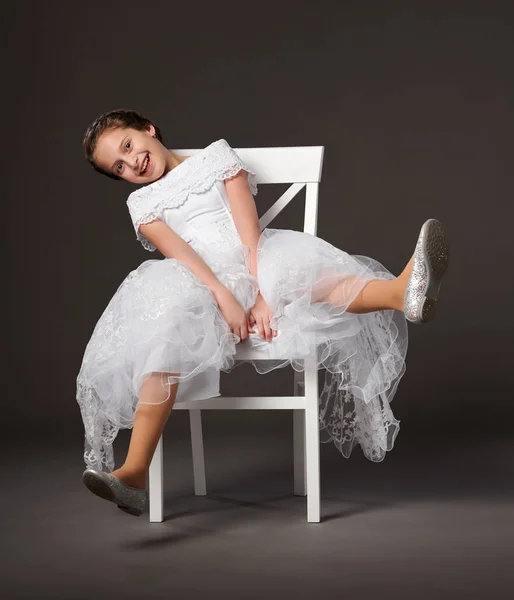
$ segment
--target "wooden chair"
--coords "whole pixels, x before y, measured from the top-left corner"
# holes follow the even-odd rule
[[[314,352],[304,360],[305,372],[294,372],[294,388],[292,396],[215,397],[210,399],[175,404],[173,410],[189,410],[194,478],[195,495],[206,495],[206,481],[201,416],[201,410],[223,409],[238,410],[256,409],[293,410],[294,480],[294,495],[307,496],[307,522],[320,522],[319,406],[318,375]],[[318,192],[322,169],[324,146],[293,147],[234,148],[246,166],[256,174],[258,184],[292,184],[286,191],[260,219],[261,230],[265,228],[302,189],[306,186],[304,225],[304,232],[317,235]],[[149,471],[149,504],[150,522],[163,522],[163,436],[161,436],[155,451]],[[259,360],[259,348],[248,348],[240,344],[237,348],[235,360],[249,358]],[[189,156],[199,149],[178,149],[174,153]],[[270,354],[268,347],[265,358],[281,358]]]

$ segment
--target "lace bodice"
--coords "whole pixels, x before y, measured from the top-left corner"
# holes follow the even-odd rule
[[[213,250],[222,252],[241,247],[241,242],[231,214],[229,201],[225,189],[224,180],[234,176],[242,169],[247,171],[250,189],[253,195],[257,195],[256,175],[246,167],[237,154],[223,138],[200,150],[185,160],[160,179],[131,193],[128,199],[127,204],[137,237],[148,251],[155,251],[155,246],[149,242],[139,230],[141,224],[150,222],[158,218],[164,221],[179,235],[194,248],[207,264]]]

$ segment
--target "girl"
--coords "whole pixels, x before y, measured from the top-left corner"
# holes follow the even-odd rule
[[[128,196],[127,204],[138,241],[149,251],[160,250],[164,260],[146,260],[123,280],[99,320],[87,345],[77,380],[77,398],[85,428],[84,483],[93,492],[131,514],[140,515],[147,505],[146,479],[153,454],[174,403],[219,396],[219,372],[232,370],[237,342],[265,345],[277,351],[266,360],[252,363],[259,373],[288,365],[300,371],[310,348],[315,347],[318,368],[326,368],[325,386],[320,397],[320,428],[325,441],[332,441],[345,457],[359,443],[368,459],[379,462],[392,447],[400,426],[389,406],[403,373],[408,343],[407,322],[426,323],[434,317],[442,278],[447,268],[449,253],[441,223],[431,218],[423,224],[412,257],[397,278],[375,259],[348,254],[316,236],[290,230],[266,229],[261,233],[253,195],[257,194],[256,177],[223,138],[188,157],[175,154],[164,145],[160,129],[137,111],[115,110],[101,115],[87,130],[84,140],[85,155],[95,170],[109,177],[143,185]],[[129,450],[124,464],[115,471],[112,444],[120,428],[132,428]]]

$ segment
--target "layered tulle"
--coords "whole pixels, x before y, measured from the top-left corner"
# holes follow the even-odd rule
[[[407,327],[403,312],[387,310],[355,315],[346,309],[371,279],[393,279],[393,275],[376,260],[362,256],[350,255],[319,238],[297,231],[268,229],[263,231],[258,246],[258,283],[249,273],[248,249],[244,246],[223,252],[214,251],[204,258],[221,282],[226,285],[247,312],[253,306],[259,288],[273,314],[271,325],[279,334],[270,344],[252,334],[246,344],[258,347],[259,360],[249,360],[260,374],[290,365],[297,371],[303,370],[305,356],[314,353],[319,368],[326,369],[325,385],[320,396],[320,425],[322,442],[332,442],[347,457],[355,445],[360,444],[367,458],[379,462],[392,447],[400,425],[389,407],[405,368],[407,345]],[[172,384],[179,382],[176,402],[219,396],[219,371],[229,372],[236,364],[234,358],[240,337],[232,334],[219,309],[212,293],[183,263],[173,259],[145,261],[123,281],[96,325],[86,350],[77,382],[77,396],[85,427],[85,463],[96,468],[114,469],[113,442],[120,428],[132,428],[138,402],[164,401]],[[142,382],[152,373],[159,373],[164,392],[158,400],[140,396]],[[330,304],[325,298],[338,285],[338,306]]]
[[[147,260],[128,275],[117,290],[96,325],[85,351],[80,371],[77,377],[77,397],[85,429],[85,463],[100,470],[104,464],[111,471],[114,467],[113,442],[120,428],[132,428],[138,404],[162,403],[169,397],[171,384],[179,383],[176,401],[202,399],[219,395],[219,370],[229,371],[234,365],[234,357],[239,337],[231,332],[219,309],[212,291],[196,277],[184,263],[174,259]],[[256,280],[249,275],[246,258],[249,251],[243,245],[238,251],[214,254],[217,278],[232,291],[246,311],[253,305],[258,290]],[[163,393],[156,395],[141,395],[141,387],[146,378],[155,373],[159,374]]]
[[[280,334],[272,343],[259,350],[260,357],[271,356],[265,360],[251,361],[258,372],[265,373],[290,364],[297,371],[304,370],[304,358],[313,347],[318,367],[326,369],[325,381],[320,396],[320,426],[322,442],[332,442],[347,458],[356,444],[360,445],[366,457],[373,461],[381,461],[392,448],[399,429],[399,423],[389,407],[404,371],[408,344],[407,323],[403,313],[394,309],[355,314],[346,309],[372,279],[392,280],[395,276],[375,259],[346,253],[320,238],[298,231],[268,229],[263,231],[258,246],[259,281],[261,292],[274,315],[270,323]],[[327,295],[337,287],[338,305],[327,302]]]

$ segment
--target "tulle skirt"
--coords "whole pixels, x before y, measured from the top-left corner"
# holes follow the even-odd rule
[[[318,368],[326,370],[324,386],[320,395],[320,432],[322,442],[332,442],[346,458],[358,443],[369,460],[380,461],[393,446],[400,424],[393,415],[390,404],[404,371],[408,342],[407,323],[403,313],[392,309],[361,314],[349,313],[347,308],[371,279],[394,279],[394,275],[375,259],[348,253],[315,236],[291,230],[264,229],[258,244],[258,282],[249,274],[249,251],[245,246],[220,251],[214,250],[204,259],[222,283],[229,288],[247,313],[253,306],[259,289],[273,315],[270,326],[279,333],[269,344],[253,333],[245,343],[258,349],[259,360],[249,360],[260,374],[290,365],[297,371],[303,371],[305,356],[315,355]],[[235,355],[239,337],[231,333],[211,291],[181,262],[175,259],[146,260],[128,275],[118,288],[97,323],[85,351],[77,382],[77,395],[85,430],[84,462],[89,466],[110,471],[114,469],[113,442],[121,428],[132,428],[136,410],[141,403],[163,402],[169,397],[171,385],[178,383],[176,402],[198,400],[219,396],[219,371],[229,372],[236,366]],[[140,393],[143,382],[152,374],[158,377],[164,391],[158,397]],[[335,306],[325,299],[337,285],[339,302]]]

